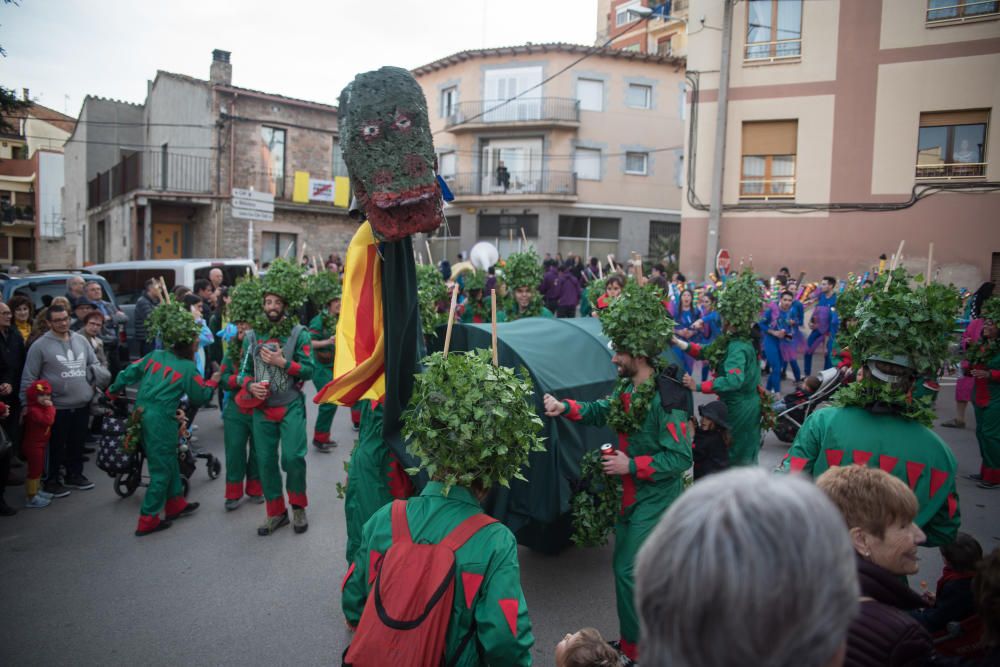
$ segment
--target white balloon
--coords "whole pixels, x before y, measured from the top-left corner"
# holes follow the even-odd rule
[[[470,252],[469,259],[476,268],[483,271],[496,264],[499,259],[499,250],[492,244],[485,241],[481,241],[474,245]]]

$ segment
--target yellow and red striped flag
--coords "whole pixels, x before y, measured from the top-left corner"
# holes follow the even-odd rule
[[[384,335],[381,278],[381,260],[370,224],[367,220],[359,227],[348,248],[346,256],[341,311],[337,326],[333,380],[320,390],[314,399],[315,403],[331,403],[348,406],[364,399],[380,400],[385,392],[384,355]]]

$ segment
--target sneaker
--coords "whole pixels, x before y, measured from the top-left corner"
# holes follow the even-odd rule
[[[153,528],[145,531],[141,530],[136,530],[134,534],[138,537],[140,537],[148,535],[168,529],[171,525],[171,522],[168,520],[162,520]]]
[[[242,497],[237,499],[226,499],[224,505],[226,511],[232,511],[237,509],[242,503]]]
[[[977,473],[975,473],[971,474],[965,475],[966,478],[972,481],[977,482],[981,482],[983,479],[981,474]]]
[[[57,481],[47,481],[44,486],[44,492],[49,494],[54,498],[63,498],[70,495],[71,491]]]
[[[272,534],[282,527],[289,524],[289,520],[286,512],[281,515],[272,516],[268,517],[262,525],[258,527],[257,532],[259,536],[268,536]]]
[[[51,503],[51,499],[44,498],[39,494],[38,494],[26,500],[24,507],[26,508],[38,509],[47,507]]]
[[[313,443],[314,447],[320,452],[325,453],[331,453],[337,445],[336,441],[322,442],[314,440]]]
[[[306,532],[308,528],[308,521],[306,516],[306,512],[304,508],[293,508],[292,515],[293,513],[292,523],[294,532],[298,534]]]
[[[352,422],[352,430],[356,432],[358,432],[360,429],[360,425],[358,424],[353,424]]]
[[[248,500],[254,504],[261,504],[265,503],[265,499],[263,495],[248,495]]]
[[[188,516],[194,513],[199,507],[201,503],[193,502],[188,504],[177,513],[167,515],[166,518],[169,522],[179,518]]]
[[[94,484],[82,474],[76,475],[67,475],[64,482],[65,486],[82,490],[90,490],[94,488]]]
[[[961,429],[965,429],[965,422],[957,419],[952,419],[952,420],[940,423],[941,427]]]
[[[1000,488],[1000,483],[993,483],[985,481],[981,481],[976,485],[980,488],[987,489],[993,489]]]
[[[41,497],[47,500],[51,500],[54,498],[53,494],[41,489],[39,489],[36,494],[36,495]]]

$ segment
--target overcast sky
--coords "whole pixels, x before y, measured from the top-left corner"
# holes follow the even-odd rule
[[[147,83],[159,69],[207,79],[213,48],[232,51],[233,84],[294,97],[334,104],[342,88],[356,73],[390,65],[412,68],[458,51],[492,46],[561,41],[591,45],[595,40],[597,0],[49,0],[18,0],[19,6],[0,4],[0,44],[8,53],[0,62],[0,83],[13,89],[30,88],[33,100],[76,117],[86,94],[142,103]]]

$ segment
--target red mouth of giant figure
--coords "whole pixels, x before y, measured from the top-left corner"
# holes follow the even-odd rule
[[[413,205],[440,195],[437,184],[432,182],[426,185],[416,187],[396,192],[377,192],[370,195],[370,199],[379,209],[387,209],[395,207]]]
[[[355,181],[354,188],[356,197],[373,229],[377,239],[389,241],[395,241],[419,232],[429,232],[439,228],[443,218],[439,186],[435,183],[398,193],[378,193],[371,197],[360,183]],[[379,204],[379,197],[384,202],[392,202],[386,205]]]

